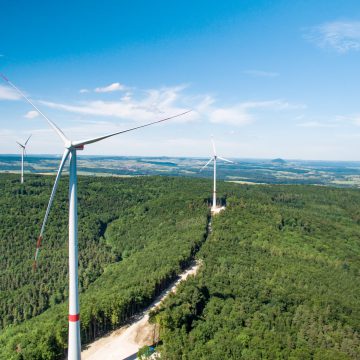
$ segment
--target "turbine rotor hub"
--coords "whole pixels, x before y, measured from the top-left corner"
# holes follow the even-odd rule
[[[84,149],[84,145],[82,144],[77,145],[73,144],[69,139],[69,141],[65,143],[65,148],[69,149],[70,150],[82,150]]]

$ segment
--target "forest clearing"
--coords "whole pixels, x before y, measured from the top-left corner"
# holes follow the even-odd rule
[[[149,311],[153,310],[162,303],[165,298],[171,293],[175,293],[180,282],[184,281],[191,275],[195,276],[202,262],[198,261],[191,264],[184,272],[179,275],[179,279],[169,285],[154,301],[150,306],[141,313],[135,316],[135,318],[133,322],[112,332],[108,335],[103,337],[88,345],[86,349],[82,351],[82,360],[99,360],[106,359],[110,360],[121,359],[129,359],[136,355],[139,349],[145,345],[150,346],[154,344],[156,340],[154,337],[155,325],[148,322],[149,318]]]

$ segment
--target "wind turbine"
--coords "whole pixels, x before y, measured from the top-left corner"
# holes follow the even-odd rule
[[[202,167],[200,171],[204,170],[212,161],[214,162],[213,169],[214,174],[213,187],[213,201],[211,210],[214,211],[217,209],[216,198],[216,169],[217,159],[220,159],[226,162],[230,163],[234,163],[234,162],[221,157],[216,155],[216,149],[215,144],[213,138],[211,138],[212,145],[213,149],[213,155],[207,163]]]
[[[63,168],[67,159],[70,154],[69,195],[69,311],[68,360],[79,360],[81,356],[80,325],[78,282],[78,243],[77,230],[78,226],[77,209],[77,150],[83,150],[85,145],[91,144],[119,134],[128,132],[172,119],[190,112],[191,110],[163,119],[132,128],[103,136],[79,141],[73,141],[68,138],[58,126],[41,112],[27,96],[3,75],[0,74],[2,78],[24,98],[34,109],[46,119],[49,124],[62,140],[65,148],[52,190],[36,246],[36,250],[34,260],[34,268],[36,268],[36,264],[42,240],[46,222],[48,217]]]
[[[22,144],[18,142],[17,143],[20,147],[22,149],[21,158],[21,184],[23,184],[24,180],[24,156],[26,153],[26,146],[28,142],[32,135],[30,135],[27,140],[26,140],[24,144]]]

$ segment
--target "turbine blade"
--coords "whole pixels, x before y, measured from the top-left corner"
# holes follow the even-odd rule
[[[31,134],[26,141],[24,145],[26,146],[26,145],[31,137],[33,135]]]
[[[20,95],[33,107],[36,111],[46,119],[49,124],[55,131],[57,133],[64,143],[69,141],[69,140],[58,126],[45,115],[43,114],[31,100],[17,87],[8,79],[1,73],[0,72],[0,76]]]
[[[17,141],[16,142],[20,147],[24,148],[26,147]]]
[[[229,160],[226,159],[218,156],[217,158],[222,160],[226,162],[233,163],[235,163],[233,161]]]
[[[43,221],[39,237],[38,237],[36,246],[36,250],[34,258],[34,269],[36,269],[36,265],[39,252],[41,246],[41,242],[43,238],[43,235],[45,227],[48,217],[54,198],[62,171],[70,151],[69,149],[65,149],[57,174],[54,185],[53,186],[51,194],[46,211]]]
[[[216,156],[216,150],[215,143],[213,137],[211,137],[212,146],[213,148],[214,156]]]
[[[125,130],[113,133],[103,136],[95,138],[84,140],[76,141],[72,142],[72,146],[78,147],[89,144],[97,142],[116,135],[132,131],[158,123],[164,122],[169,120],[186,114],[192,111],[193,110],[188,110],[188,111],[166,118],[152,122],[139,126]]]
[[[200,172],[208,166],[214,158],[212,156],[209,161],[200,169]]]

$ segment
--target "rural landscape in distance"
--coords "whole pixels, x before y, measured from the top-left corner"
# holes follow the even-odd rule
[[[220,179],[241,184],[295,184],[328,185],[343,187],[360,187],[360,162],[352,161],[286,160],[277,158],[275,159],[233,159],[234,164],[225,163],[221,165]],[[212,171],[200,171],[207,159],[202,158],[176,157],[151,157],[89,156],[81,156],[79,159],[80,173],[85,175],[104,176],[130,176],[159,175],[213,178]],[[51,155],[45,156],[33,156],[29,155],[26,159],[26,172],[35,174],[48,175],[55,175],[60,157]],[[20,173],[20,160],[18,155],[0,155],[0,173]]]
[[[3,3],[0,35],[0,360],[359,360],[360,356],[360,74],[360,5],[357,0],[278,1],[257,0],[148,2],[143,0],[89,2],[53,2]]]

